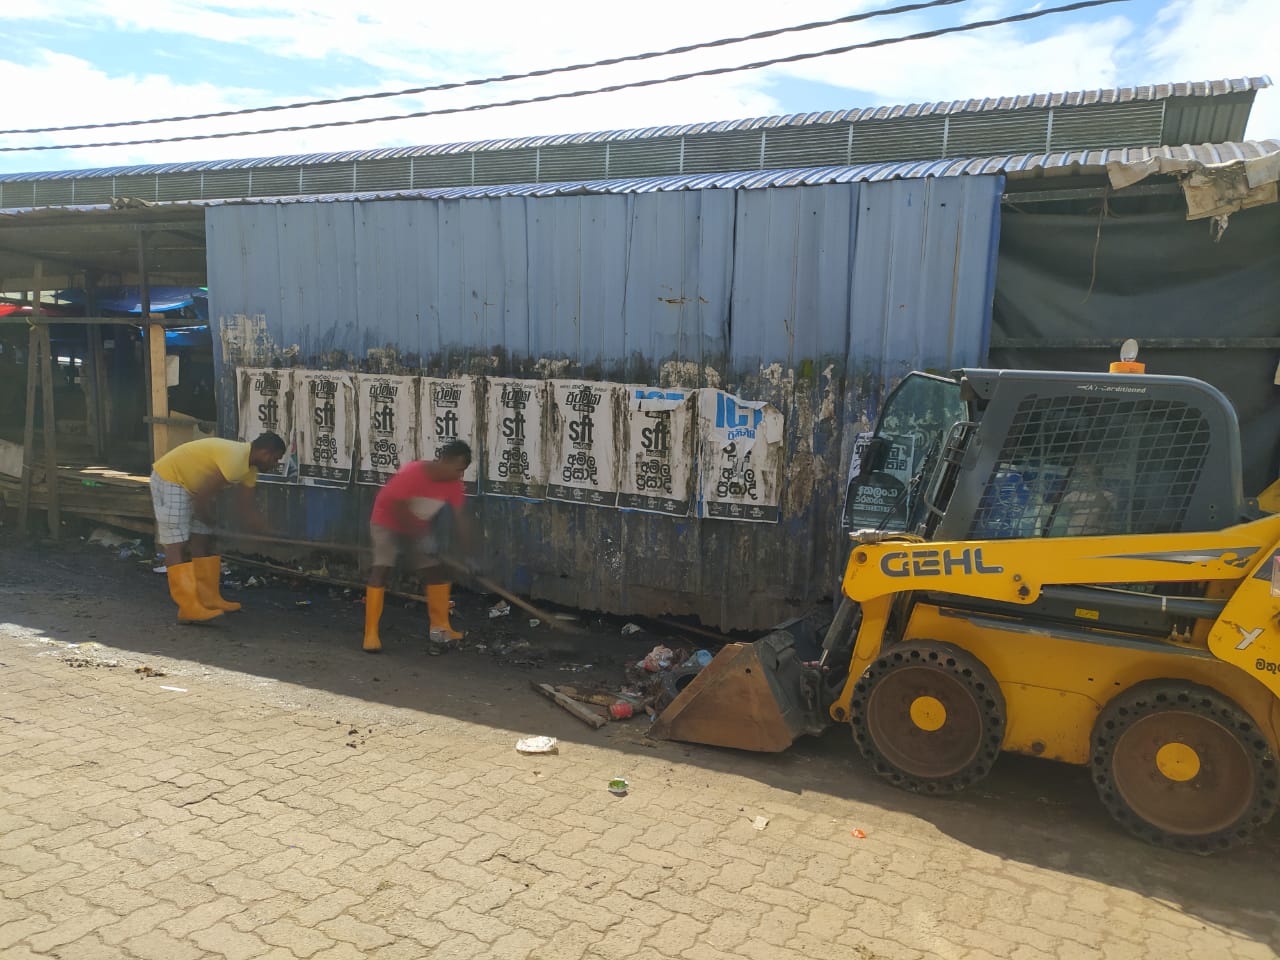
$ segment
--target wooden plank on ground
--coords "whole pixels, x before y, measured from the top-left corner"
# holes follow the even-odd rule
[[[583,722],[597,729],[604,726],[609,722],[607,718],[603,717],[567,696],[561,693],[549,684],[530,681],[533,688],[544,695]]]

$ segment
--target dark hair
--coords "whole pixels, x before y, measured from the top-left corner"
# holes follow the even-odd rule
[[[472,461],[472,452],[470,447],[466,442],[459,440],[454,440],[448,442],[438,449],[436,459],[440,460],[453,459],[463,459],[468,466]]]
[[[264,432],[251,442],[251,450],[270,450],[283,457],[287,449],[285,442],[280,436],[272,432]]]

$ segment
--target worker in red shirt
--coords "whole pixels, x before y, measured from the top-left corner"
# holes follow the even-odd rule
[[[463,441],[452,441],[441,447],[434,461],[413,461],[400,468],[379,491],[372,510],[370,525],[373,552],[372,571],[367,585],[365,629],[363,647],[366,652],[380,652],[381,644],[378,630],[388,576],[402,550],[408,552],[424,584],[429,616],[429,640],[436,652],[463,638],[463,634],[453,630],[449,622],[451,585],[431,525],[444,508],[451,507],[459,546],[469,556],[471,543],[470,523],[464,509],[463,475],[472,460],[471,448]]]

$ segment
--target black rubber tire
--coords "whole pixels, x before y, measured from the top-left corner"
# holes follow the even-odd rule
[[[976,656],[952,644],[928,640],[897,643],[885,651],[864,672],[856,683],[851,705],[851,725],[856,744],[878,774],[900,788],[919,793],[938,795],[955,793],[985,778],[999,755],[1006,728],[1005,700],[993,676]],[[933,731],[919,727],[910,714],[911,703],[921,694],[934,698],[947,707],[942,725]]]
[[[1252,718],[1230,698],[1211,688],[1179,680],[1154,680],[1140,683],[1118,695],[1105,706],[1095,724],[1092,737],[1091,773],[1100,798],[1112,817],[1130,833],[1157,846],[1203,855],[1236,847],[1271,819],[1280,800],[1280,771],[1269,742]],[[1154,761],[1159,741],[1184,743],[1195,749],[1197,764],[1193,778],[1177,781],[1162,774]]]

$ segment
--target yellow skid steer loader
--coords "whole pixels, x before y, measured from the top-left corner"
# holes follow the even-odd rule
[[[1207,854],[1234,845],[1271,819],[1280,797],[1280,518],[1242,496],[1240,441],[1235,412],[1223,393],[1198,380],[1130,372],[1136,364],[1114,365],[1130,371],[1108,374],[966,369],[948,378],[912,373],[890,394],[848,492],[844,516],[852,541],[837,610],[826,627],[802,620],[783,625],[753,644],[730,644],[680,692],[652,726],[656,737],[775,752],[834,723],[849,724],[857,747],[881,776],[912,792],[948,794],[980,781],[1005,750],[1088,766],[1101,801],[1120,824],[1147,842]]]

